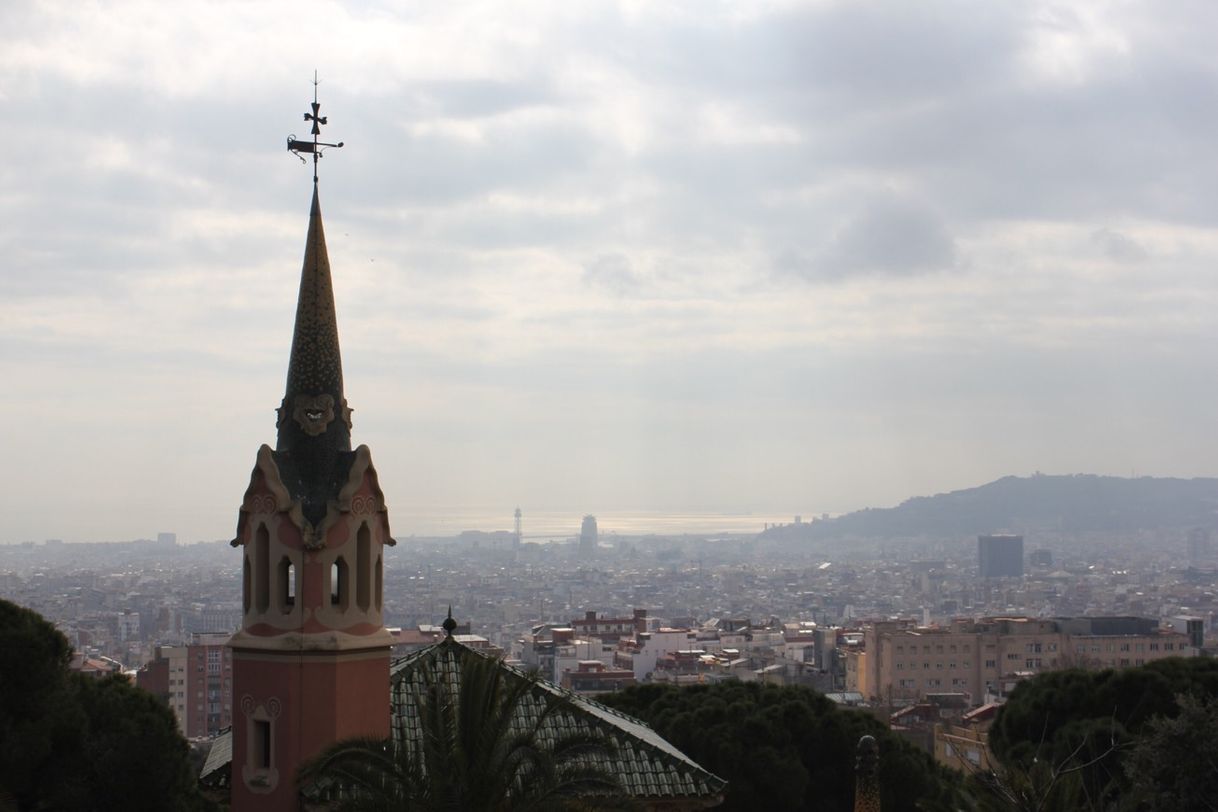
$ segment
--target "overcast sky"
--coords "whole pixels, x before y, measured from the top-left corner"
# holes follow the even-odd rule
[[[259,443],[275,443],[274,410],[282,397],[310,194],[310,171],[283,148],[288,133],[302,135],[316,67],[328,138],[348,144],[322,160],[322,194],[355,440],[371,446],[398,536],[422,531],[449,510],[513,511],[711,511],[771,516],[846,511],[1032,472],[1199,476],[1218,475],[1218,48],[1218,5],[1210,2],[567,3],[27,3],[0,3],[0,257],[1,541],[127,539],[173,529],[184,540],[229,538]]]

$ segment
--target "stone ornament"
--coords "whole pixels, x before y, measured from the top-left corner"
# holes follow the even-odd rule
[[[311,436],[316,436],[325,432],[329,424],[334,418],[334,397],[324,393],[319,395],[298,394],[295,398],[293,418],[305,433]]]

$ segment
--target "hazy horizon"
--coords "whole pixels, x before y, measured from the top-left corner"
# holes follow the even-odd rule
[[[768,524],[792,522],[796,514],[787,516],[717,513],[612,510],[596,514],[600,536],[604,541],[619,536],[682,534],[737,534],[759,532]],[[514,523],[513,511],[503,512],[487,506],[468,506],[422,511],[396,511],[390,505],[390,526],[394,537],[400,540],[415,537],[453,537],[465,531],[513,531]],[[584,512],[544,509],[523,515],[522,533],[525,542],[536,542],[562,540],[578,537]],[[155,538],[156,532],[176,532],[170,527],[162,527],[157,531],[147,531],[129,538],[115,539],[61,538],[56,540],[68,542],[119,542]],[[178,532],[177,544],[224,541],[228,539],[185,538]],[[812,521],[812,515],[804,515],[802,521]],[[47,539],[31,539],[25,541],[43,542]]]
[[[827,517],[834,518],[858,511],[896,508],[907,500],[940,496],[962,489],[952,489],[926,493],[910,494],[891,504],[862,505],[843,511],[793,511],[789,513],[741,511],[705,511],[611,508],[594,512],[603,540],[616,536],[747,534],[761,532],[767,525],[788,524],[796,520],[811,522]],[[426,506],[399,510],[389,505],[391,530],[396,538],[453,537],[465,531],[510,532],[514,529],[514,508],[506,511],[500,506],[473,505]],[[582,519],[589,511],[570,508],[541,507],[522,511],[522,533],[526,542],[562,541],[578,537]],[[42,542],[48,538],[68,542],[121,542],[153,539],[158,532],[175,532],[178,544],[228,542],[229,536],[210,538],[186,536],[173,527],[166,525],[153,532],[146,529],[122,538],[65,538],[53,536],[15,540],[0,543]],[[1038,476],[1115,476],[1081,472],[1053,474],[1037,471],[1030,474],[1009,474],[1019,478]],[[997,480],[968,486],[964,489],[994,484]],[[1132,477],[1115,477],[1119,479],[1140,478],[1144,475],[1136,474]]]
[[[327,137],[347,144],[321,161],[321,189],[355,443],[369,444],[396,530],[448,506],[502,506],[506,530],[514,506],[545,505],[564,513],[748,514],[778,520],[880,506],[1036,471],[1192,477],[1218,475],[1218,354],[1218,210],[1214,203],[1218,7],[1211,4],[774,2],[747,3],[461,3],[405,8],[370,3],[5,5],[0,87],[9,129],[0,181],[0,374],[5,379],[1,541],[126,539],[172,529],[184,540],[230,537],[259,444],[275,442],[274,410],[282,396],[311,186],[309,170],[283,149],[286,136],[302,133],[316,68]]]

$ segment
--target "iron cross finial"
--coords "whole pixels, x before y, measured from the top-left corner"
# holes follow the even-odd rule
[[[320,135],[320,125],[327,124],[327,118],[319,115],[320,104],[317,99],[317,88],[319,84],[316,70],[315,75],[313,80],[314,92],[313,102],[311,103],[312,113],[304,113],[304,120],[313,122],[311,133],[315,136]]]
[[[321,134],[320,126],[328,123],[327,117],[319,115],[320,105],[317,99],[317,88],[319,82],[316,71],[313,82],[314,88],[313,100],[311,104],[312,113],[303,113],[304,122],[312,122],[311,132],[312,141],[298,140],[294,134],[289,136],[287,142],[287,149],[297,155],[304,164],[304,154],[312,154],[314,168],[313,177],[314,184],[318,183],[317,164],[325,149],[330,147],[339,148],[344,146],[343,142],[333,143],[320,142],[317,137]]]

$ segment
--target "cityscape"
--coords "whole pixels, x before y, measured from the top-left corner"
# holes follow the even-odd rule
[[[1049,618],[1096,616],[1145,616],[1172,627],[1177,617],[1196,617],[1208,635],[1218,614],[1218,562],[1206,531],[1138,535],[1125,538],[1052,538],[1053,548],[1019,536],[985,536],[948,542],[874,541],[834,553],[809,543],[801,554],[761,534],[709,536],[599,536],[594,520],[565,542],[517,543],[514,531],[470,532],[453,537],[401,539],[385,567],[385,624],[399,631],[438,630],[449,606],[462,625],[513,659],[521,659],[534,627],[567,627],[591,611],[599,617],[633,617],[634,610],[644,610],[649,632],[659,625],[696,631],[718,620],[752,630],[835,628],[858,631],[878,619],[905,618],[924,626],[947,625],[961,616]],[[114,669],[133,671],[154,658],[156,646],[184,645],[196,634],[231,634],[241,622],[240,565],[226,542],[179,544],[171,532],[153,539],[119,543],[28,543],[0,547],[4,594],[54,621],[80,651]],[[773,664],[766,657],[803,662],[804,654],[787,655],[810,645],[811,631],[790,634],[795,643],[776,646],[770,636],[753,657],[759,668]],[[1004,562],[986,558],[992,546],[1009,547]],[[841,667],[817,667],[845,679]],[[986,574],[982,563],[1006,566]]]
[[[1124,534],[1045,532],[946,539],[873,539],[848,545],[791,538],[814,524],[799,517],[752,534],[629,535],[604,532],[591,514],[568,537],[542,543],[523,541],[527,515],[517,508],[513,530],[400,539],[384,570],[384,615],[396,657],[433,645],[445,635],[440,625],[451,610],[459,640],[579,694],[595,696],[640,683],[692,685],[731,680],[809,686],[848,706],[873,706],[892,714],[892,725],[925,744],[944,761],[961,758],[988,765],[984,739],[960,727],[971,710],[997,707],[1019,682],[1053,669],[1137,667],[1164,657],[1198,657],[1212,652],[1218,605],[1218,560],[1207,529],[1164,529]],[[182,544],[168,531],[141,541],[87,544],[50,541],[0,547],[3,594],[53,620],[78,652],[72,668],[98,673],[124,672],[168,702],[185,737],[210,740],[232,725],[230,634],[241,625],[240,565],[226,542]],[[928,725],[915,715],[926,703],[943,704]],[[943,756],[952,737],[966,737],[953,756]],[[197,677],[190,667],[197,655],[208,669]]]
[[[348,2],[155,4],[121,0],[103,4],[18,3],[1,10],[0,95],[11,115],[0,201],[0,373],[5,379],[0,567],[0,811],[335,812],[346,810],[829,810],[833,812],[1149,812],[1218,809],[1218,334],[1213,152],[1216,6],[1047,0],[997,5],[828,0],[409,4]]]

